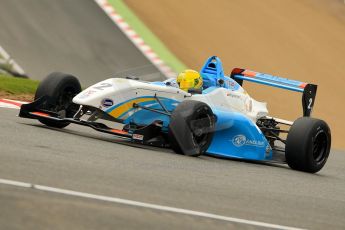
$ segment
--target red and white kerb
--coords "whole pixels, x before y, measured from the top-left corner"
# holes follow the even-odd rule
[[[5,99],[0,99],[0,107],[6,108],[19,109],[20,109],[21,105],[24,104],[29,103],[27,102],[20,101]]]
[[[94,0],[101,8],[120,29],[138,49],[143,53],[145,57],[163,73],[167,78],[176,77],[176,73],[154,52],[150,46],[146,44],[144,40],[139,36],[137,32],[133,30],[130,26],[116,10],[111,4],[109,4],[108,0]]]

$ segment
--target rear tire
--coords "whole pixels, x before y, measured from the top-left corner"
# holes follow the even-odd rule
[[[171,148],[177,153],[186,155],[191,156],[198,156],[206,152],[208,148],[211,143],[213,137],[215,126],[215,118],[213,113],[210,107],[206,104],[202,102],[190,100],[188,100],[180,103],[173,112],[171,116],[169,127],[169,139]]]
[[[64,117],[72,117],[76,112],[79,107],[71,102],[74,96],[81,92],[81,86],[79,80],[75,77],[71,75],[63,73],[57,72],[53,72],[46,77],[39,85],[36,91],[35,96],[35,100],[36,100],[44,96],[48,96],[48,100],[42,105],[41,109],[55,112],[60,114],[64,114]],[[51,120],[43,118],[39,118],[39,121],[45,125],[57,128],[63,128],[70,124],[69,122],[63,122]]]
[[[286,142],[286,160],[289,166],[293,169],[306,172],[315,173],[321,170],[325,164],[328,158],[330,152],[331,142],[331,136],[330,129],[326,122],[322,120],[317,119],[308,117],[301,117],[294,122],[288,134]]]

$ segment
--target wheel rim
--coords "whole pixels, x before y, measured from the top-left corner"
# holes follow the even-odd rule
[[[67,113],[73,113],[75,109],[71,108],[72,101],[73,97],[77,94],[75,89],[72,87],[67,87],[59,94],[55,105],[51,109],[56,112],[65,111],[67,116]]]
[[[324,131],[320,131],[316,136],[313,142],[313,157],[317,164],[322,163],[325,159],[326,154],[327,150],[327,137],[325,132]]]
[[[208,142],[209,136],[212,135],[212,132],[210,132],[213,126],[213,119],[211,115],[209,114],[207,114],[203,113],[205,114],[200,114],[194,119],[193,120],[194,122],[199,121],[204,121],[200,124],[208,124],[204,126],[196,125],[191,125],[192,134],[194,143],[201,148],[203,148]],[[191,122],[192,124],[194,123],[192,122]]]

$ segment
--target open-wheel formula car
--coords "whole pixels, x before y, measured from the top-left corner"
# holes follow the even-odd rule
[[[203,82],[203,87],[199,90],[191,89],[187,92],[179,88],[174,79],[158,82],[148,82],[126,78],[111,78],[93,85],[82,91],[78,79],[72,75],[56,72],[50,74],[41,82],[36,92],[34,102],[22,105],[19,116],[36,119],[47,126],[62,128],[72,123],[87,126],[99,131],[126,138],[133,142],[160,147],[171,147],[175,152],[191,156],[197,156],[205,154],[223,157],[259,161],[286,162],[292,169],[314,173],[322,169],[326,162],[329,155],[331,144],[331,136],[329,127],[324,121],[310,117],[315,99],[317,86],[315,85],[243,69],[235,68],[229,76],[224,75],[222,64],[218,57],[212,55],[205,63],[200,72]],[[303,117],[299,118],[293,122],[269,116],[266,103],[259,102],[250,97],[242,87],[244,80],[302,93]],[[115,128],[105,124],[102,120],[123,124],[123,128]]]

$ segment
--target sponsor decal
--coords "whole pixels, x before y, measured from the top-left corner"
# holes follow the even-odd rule
[[[252,110],[252,100],[250,98],[246,98],[245,103],[245,107],[247,112],[251,112]]]
[[[232,142],[236,147],[240,147],[244,145],[245,145],[246,141],[246,137],[243,135],[237,135],[233,137]]]
[[[238,95],[230,93],[227,93],[227,96],[229,96],[233,98],[239,99],[242,98]]]
[[[261,141],[249,139],[244,135],[240,134],[233,137],[232,142],[236,147],[241,147],[245,145],[261,147],[265,145],[264,141]]]
[[[137,134],[133,134],[132,137],[133,139],[142,141],[144,139],[144,135]]]
[[[270,153],[272,149],[269,143],[266,147],[266,155],[265,153],[266,158],[270,156]]]
[[[83,99],[88,97],[98,91],[92,90],[88,90],[84,92],[79,98]]]
[[[112,102],[114,101],[108,98],[104,98],[106,99],[103,99],[101,103],[103,107],[109,107],[113,105],[114,103]]]

